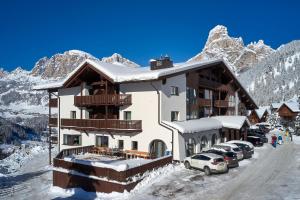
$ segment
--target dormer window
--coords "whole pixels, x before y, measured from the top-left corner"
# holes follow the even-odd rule
[[[171,86],[171,95],[178,96],[179,96],[179,88],[175,86]]]

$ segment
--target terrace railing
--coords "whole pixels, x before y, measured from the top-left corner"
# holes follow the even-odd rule
[[[84,130],[105,130],[110,131],[108,130],[115,131],[136,132],[142,130],[142,121],[140,120],[125,120],[105,119],[61,119],[61,126],[62,128],[66,128]]]
[[[52,98],[54,99],[49,99],[49,107],[58,107],[58,102],[57,98]]]
[[[56,127],[57,125],[58,119],[56,118],[49,118],[49,126]]]
[[[83,107],[86,106],[108,105],[114,105],[118,106],[127,105],[131,105],[132,102],[131,95],[126,94],[109,94],[107,95],[98,95],[80,96],[75,96],[74,98],[74,102],[75,106]]]

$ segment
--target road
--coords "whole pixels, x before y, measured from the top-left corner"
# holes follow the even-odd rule
[[[48,165],[48,152],[44,151],[36,155],[22,166],[20,170],[17,172],[7,176],[8,177],[0,177],[0,199],[10,200],[11,199],[27,199],[41,199],[47,194],[52,183],[52,176],[51,169]]]
[[[214,175],[209,177],[205,176],[197,170],[178,170],[167,176],[157,177],[158,180],[151,184],[151,186],[145,188],[140,191],[136,191],[134,195],[130,195],[128,199],[195,199],[199,200],[203,199],[218,200],[280,200],[284,199],[289,200],[300,200],[300,138],[298,138],[298,144],[294,143],[286,144],[279,146],[275,149],[269,144],[265,144],[263,148],[257,148],[253,159],[240,161],[240,167],[230,170],[228,174],[218,175]]]
[[[269,144],[265,144],[264,147],[256,148],[252,159],[240,161],[240,167],[232,169],[226,174],[207,176],[198,170],[190,170],[186,169],[181,165],[167,167],[161,173],[155,172],[151,178],[143,180],[134,190],[129,193],[97,194],[98,198],[108,200],[112,199],[149,200],[160,199],[164,200],[168,199],[215,200],[294,200],[300,200],[300,136],[296,142],[282,145],[275,149]],[[62,199],[56,197],[64,197],[71,196],[64,193],[52,193],[50,189],[52,184],[51,170],[46,167],[48,162],[47,157],[47,152],[38,155],[32,160],[23,166],[20,172],[7,177],[0,177],[0,199]],[[79,196],[74,195],[68,199],[80,199],[95,196],[83,192],[79,192]]]

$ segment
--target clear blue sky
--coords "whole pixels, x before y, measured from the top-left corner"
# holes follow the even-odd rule
[[[198,53],[204,46],[209,30],[218,24],[227,25],[230,35],[243,37],[245,43],[262,39],[268,44],[275,48],[283,44],[299,38],[300,34],[300,1],[283,0],[279,1],[264,1],[260,0],[242,1],[227,0],[221,1],[216,0],[212,1],[194,1],[184,0],[180,1],[132,0],[125,1],[54,0],[44,1],[38,0],[34,1],[26,0],[0,0],[0,66],[9,71],[18,66],[30,69],[39,58],[72,49],[79,49],[90,53],[97,57],[109,56],[113,53],[117,52],[139,64],[146,65],[149,59],[164,54],[170,55],[176,63],[184,61]]]

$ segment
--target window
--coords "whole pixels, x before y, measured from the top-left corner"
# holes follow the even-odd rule
[[[96,146],[101,147],[108,147],[109,145],[109,141],[108,136],[96,136]]]
[[[138,142],[136,141],[132,141],[132,150],[138,150]]]
[[[204,93],[205,99],[212,99],[212,94],[214,93],[210,90],[205,89]]]
[[[120,149],[124,149],[124,141],[122,140],[118,140],[118,148]]]
[[[229,107],[235,107],[235,96],[231,95],[230,95],[228,99],[229,99]]]
[[[72,119],[76,119],[76,111],[71,111],[70,114],[70,118]]]
[[[179,88],[174,86],[171,86],[171,95],[178,96],[179,94]]]
[[[81,145],[81,135],[70,135],[64,134],[63,137],[63,144],[66,145],[74,146]]]
[[[179,119],[179,112],[177,111],[171,111],[171,121],[178,121]]]
[[[124,120],[131,120],[131,111],[124,111]]]
[[[162,79],[162,84],[165,85],[166,83],[166,78]]]

